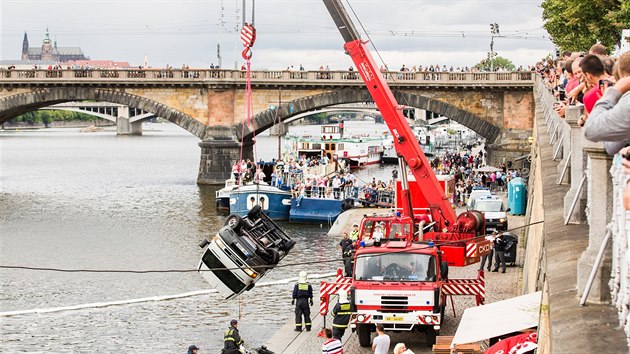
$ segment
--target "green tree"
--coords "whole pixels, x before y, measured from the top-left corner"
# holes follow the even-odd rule
[[[490,71],[492,67],[494,70],[503,69],[509,71],[515,70],[515,66],[512,61],[506,58],[497,55],[494,59],[483,59],[473,67],[485,71]]]
[[[626,0],[544,0],[541,5],[543,12],[544,27],[550,35],[552,40],[561,50],[576,51],[585,51],[598,41],[609,49],[621,43],[621,30],[627,27],[630,22],[630,2]]]

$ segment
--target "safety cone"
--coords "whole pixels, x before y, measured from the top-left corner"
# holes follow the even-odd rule
[[[325,328],[323,328],[317,333],[317,337],[323,337],[321,338],[325,337]]]

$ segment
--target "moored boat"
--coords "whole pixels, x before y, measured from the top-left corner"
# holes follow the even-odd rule
[[[300,156],[311,157],[335,161],[345,161],[350,168],[356,168],[373,164],[380,163],[383,152],[383,140],[381,136],[358,135],[344,135],[343,123],[334,125],[322,125],[320,135],[316,135],[300,134],[284,138],[290,142],[291,150],[296,152]]]
[[[255,205],[259,205],[264,213],[273,220],[288,220],[291,203],[291,192],[283,189],[261,182],[259,183],[251,183],[235,187],[229,194],[229,203],[230,213],[245,216],[249,210],[253,208]]]
[[[229,211],[230,207],[230,192],[237,186],[234,177],[225,181],[225,186],[215,192],[216,208],[220,210],[225,210]]]

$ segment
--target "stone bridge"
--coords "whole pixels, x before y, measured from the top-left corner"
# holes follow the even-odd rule
[[[246,123],[245,90],[246,76],[244,71],[200,69],[180,70],[70,70],[0,70],[0,124],[31,110],[71,101],[102,101],[133,107],[171,121],[201,139],[201,159],[198,183],[222,183],[228,176],[232,160],[238,158],[243,147],[245,156],[252,156],[252,136],[295,116],[334,105],[372,101],[356,71],[252,71],[253,96],[251,125]],[[399,104],[433,112],[447,117],[468,127],[486,138],[489,144],[489,160],[494,163],[520,156],[529,148],[527,139],[531,134],[534,111],[533,89],[534,80],[531,72],[467,73],[383,72]]]

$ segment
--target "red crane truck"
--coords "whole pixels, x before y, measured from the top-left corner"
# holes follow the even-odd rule
[[[361,222],[359,240],[361,247],[355,252],[352,278],[338,278],[336,282],[322,283],[320,294],[323,305],[319,312],[326,313],[330,295],[350,284],[349,288],[352,311],[350,326],[357,332],[360,346],[370,346],[370,333],[379,322],[389,331],[418,331],[426,333],[427,345],[433,345],[442,323],[448,295],[476,295],[478,304],[483,303],[483,271],[479,271],[477,279],[448,279],[448,266],[465,266],[479,261],[479,257],[489,252],[491,244],[484,239],[485,221],[482,213],[474,211],[456,215],[405,118],[402,113],[403,107],[398,104],[379,69],[353,24],[340,0],[323,0],[345,42],[344,49],[351,57],[367,88],[390,130],[393,137],[401,171],[402,192],[398,195],[402,200],[402,210],[393,214],[365,216]],[[413,201],[421,196],[410,195],[407,177],[407,167],[420,187],[426,208],[421,212],[414,212]],[[375,225],[381,226],[382,234],[375,235]]]

